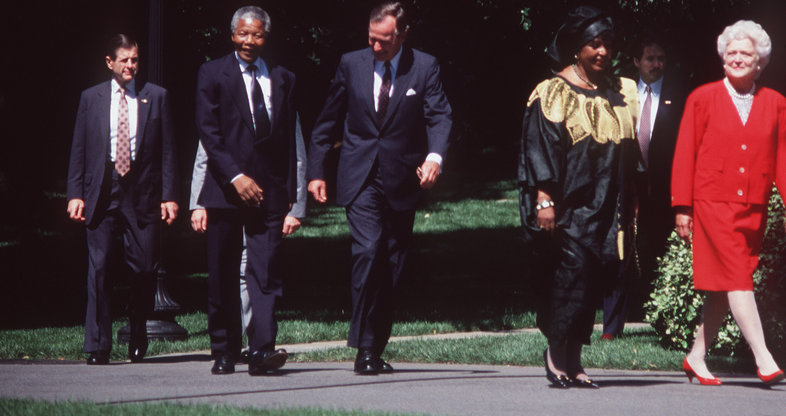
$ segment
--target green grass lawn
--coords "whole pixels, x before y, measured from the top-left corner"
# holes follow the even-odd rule
[[[106,405],[83,402],[51,402],[15,399],[0,399],[0,415],[13,415],[42,416],[65,415],[100,416],[110,414],[114,416],[146,416],[150,415],[169,416],[302,416],[379,416],[410,415],[401,413],[355,411],[330,410],[315,408],[271,409],[249,408],[209,405],[188,405],[164,403],[160,404],[130,404]]]
[[[400,290],[393,335],[415,335],[480,330],[500,330],[535,326],[533,278],[527,274],[534,259],[528,259],[519,238],[517,196],[514,181],[467,181],[447,175],[435,193],[429,193],[416,215],[413,241],[407,273]],[[28,277],[16,276],[9,303],[14,306],[8,315],[11,325],[0,326],[0,359],[83,359],[81,315],[84,303],[84,277],[78,265],[86,256],[77,231],[72,228],[59,232],[38,232],[36,238],[11,247],[0,247],[0,254],[12,259],[16,249],[24,260],[24,246],[38,244],[41,252],[49,252],[48,261],[34,262]],[[332,206],[312,207],[299,233],[284,242],[284,263],[287,271],[285,293],[279,304],[280,329],[278,343],[283,344],[346,339],[349,315],[349,235],[343,208]],[[207,350],[209,346],[206,315],[205,237],[189,231],[185,221],[165,235],[165,247],[178,248],[169,252],[167,286],[183,310],[175,319],[190,333],[187,341],[151,343],[149,355]],[[540,334],[522,334],[499,337],[444,341],[420,340],[391,344],[385,356],[394,361],[482,363],[489,364],[540,365],[540,355],[546,343]],[[610,343],[594,343],[585,353],[587,365],[607,368],[678,369],[680,353],[660,349],[653,333],[635,334]],[[129,285],[121,279],[115,286],[113,298],[116,331],[125,324],[123,308]],[[296,360],[350,360],[354,351],[345,348],[296,356]],[[126,360],[124,345],[113,345],[112,360]],[[37,293],[36,303],[28,301],[27,293]]]

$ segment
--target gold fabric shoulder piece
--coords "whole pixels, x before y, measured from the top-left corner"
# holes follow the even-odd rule
[[[573,145],[590,136],[599,143],[606,143],[610,141],[617,144],[624,139],[633,139],[635,135],[635,114],[637,114],[637,94],[635,82],[626,78],[622,79],[623,91],[619,92],[609,90],[605,96],[590,97],[584,94],[577,92],[562,78],[554,77],[538,84],[528,100],[528,107],[532,105],[534,101],[541,99],[540,107],[545,118],[554,123],[564,123]],[[634,94],[630,95],[631,82]]]

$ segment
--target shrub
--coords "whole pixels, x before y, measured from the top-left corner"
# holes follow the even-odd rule
[[[700,320],[704,294],[693,289],[692,274],[692,254],[690,248],[673,232],[669,239],[667,252],[658,262],[658,272],[651,298],[645,305],[647,314],[645,319],[650,323],[658,334],[661,342],[664,347],[685,351],[691,346],[696,328]],[[767,228],[759,263],[754,275],[756,297],[768,347],[778,359],[786,358],[786,323],[786,281],[783,277],[786,273],[786,234],[784,230],[784,205],[779,195],[775,191],[770,199]],[[711,350],[717,354],[733,356],[747,351],[747,346],[730,314],[721,326]]]

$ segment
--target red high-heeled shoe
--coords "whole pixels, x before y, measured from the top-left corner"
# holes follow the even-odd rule
[[[774,373],[767,375],[763,375],[757,368],[757,375],[764,383],[768,385],[772,385],[777,383],[786,378],[786,376],[782,370],[778,370]]]
[[[692,368],[688,362],[687,357],[683,360],[683,369],[689,379],[689,382],[692,382],[693,376],[699,381],[701,385],[721,385],[722,383],[720,379],[714,377],[712,378],[705,378],[698,375],[696,373]]]

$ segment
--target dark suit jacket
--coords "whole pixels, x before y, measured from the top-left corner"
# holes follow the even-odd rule
[[[137,82],[137,98],[138,110],[136,148],[136,156],[132,163],[127,180],[138,221],[142,226],[160,220],[160,205],[162,201],[177,201],[177,174],[175,140],[167,90],[148,82],[142,86]],[[89,227],[97,217],[96,209],[100,196],[105,195],[111,190],[107,180],[112,170],[107,168],[110,151],[110,124],[111,82],[107,81],[82,92],[74,131],[69,168],[67,188],[67,200],[78,198],[85,202],[84,216]]]
[[[671,79],[664,79],[660,100],[655,120],[648,154],[647,185],[645,189],[647,197],[644,201],[650,200],[654,205],[653,215],[665,217],[667,222],[672,225],[674,219],[671,213],[671,195],[670,188],[673,157],[680,121],[684,106],[685,93]]]
[[[390,99],[385,120],[379,126],[374,105],[373,89],[374,57],[370,48],[348,53],[342,56],[325,105],[314,127],[309,152],[308,179],[325,179],[324,162],[326,154],[334,142],[339,139],[339,130],[343,125],[343,141],[340,152],[337,176],[337,203],[346,206],[354,200],[369,175],[375,160],[379,163],[386,198],[394,210],[412,209],[419,198],[419,181],[415,172],[431,151],[446,157],[451,126],[451,109],[441,85],[438,63],[434,57],[404,46],[393,84],[393,94]]]
[[[268,64],[271,82],[272,114],[270,135],[257,140],[242,75],[235,53],[203,64],[199,70],[196,97],[196,120],[199,136],[208,155],[208,173],[198,202],[206,208],[236,209],[244,206],[230,181],[241,172],[255,180],[264,192],[263,206],[271,212],[287,214],[290,204],[296,200],[296,143],[295,138],[296,120],[295,97],[295,75],[282,67]]]

